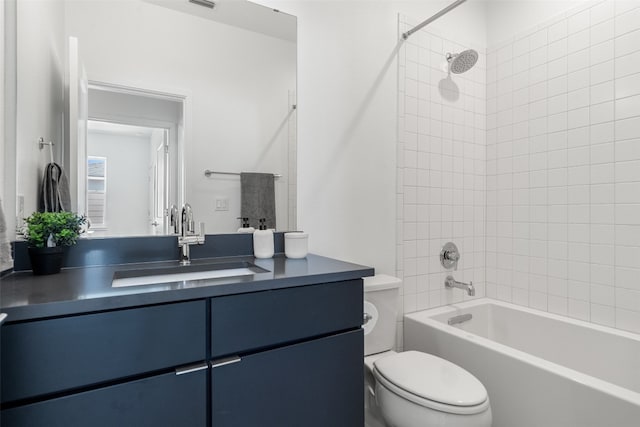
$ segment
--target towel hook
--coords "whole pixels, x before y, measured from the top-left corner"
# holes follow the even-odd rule
[[[54,160],[53,148],[54,144],[52,141],[46,142],[45,142],[43,137],[38,138],[39,148],[41,150],[43,149],[45,145],[49,145],[49,151],[51,163],[55,163]]]

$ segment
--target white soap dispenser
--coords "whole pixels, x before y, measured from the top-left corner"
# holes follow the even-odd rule
[[[258,221],[260,222],[259,229],[254,232],[253,234],[254,256],[257,258],[272,258],[274,254],[274,241],[273,230],[267,228],[265,223],[266,219],[262,218]]]

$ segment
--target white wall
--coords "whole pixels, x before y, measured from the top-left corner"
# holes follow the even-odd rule
[[[487,295],[508,301],[640,333],[640,136],[640,2],[607,2],[584,5],[557,18],[540,23],[534,29],[517,34],[510,42],[492,47],[488,56],[487,151],[488,190]]]
[[[17,50],[19,54],[17,60],[17,92],[18,96],[16,130],[17,170],[16,186],[18,195],[25,195],[25,217],[37,210],[38,191],[42,176],[43,167],[50,161],[49,148],[40,150],[37,143],[39,136],[56,144],[55,153],[55,161],[61,163],[60,155],[63,127],[64,83],[64,10],[58,1],[34,1],[17,1]]]
[[[205,221],[209,232],[231,232],[239,228],[240,178],[214,174],[210,179],[204,176],[204,169],[232,172],[265,172],[283,174],[276,182],[279,218],[278,229],[286,228],[288,178],[288,142],[289,90],[295,90],[295,68],[296,48],[295,43],[224,25],[143,2],[69,2],[67,17],[69,35],[77,36],[89,79],[187,95],[188,99],[185,152],[186,201],[192,205],[196,221]],[[228,198],[230,205],[230,212],[215,212],[215,198]]]
[[[419,23],[451,2],[445,1],[432,2],[352,1],[289,1],[261,0],[265,4],[298,16],[298,195],[298,225],[310,233],[310,248],[313,252],[373,266],[378,273],[396,274],[396,218],[397,60],[399,49],[398,14],[403,13]],[[434,25],[443,31],[443,35],[456,34],[464,40],[480,41],[482,46],[486,37],[484,25],[484,5],[479,2],[468,2]],[[469,25],[458,25],[461,19]]]

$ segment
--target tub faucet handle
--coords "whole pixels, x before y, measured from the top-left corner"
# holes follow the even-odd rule
[[[457,251],[453,250],[445,253],[445,258],[453,263],[453,267],[454,271],[457,271],[457,267],[459,259],[460,259],[460,255]]]
[[[457,262],[460,258],[460,256],[458,252],[454,250],[450,251],[445,251],[444,258],[445,256],[445,259],[455,262]]]
[[[446,269],[452,269],[457,270],[457,266],[461,256],[456,245],[452,242],[448,242],[443,246],[441,251],[440,256],[441,265]]]

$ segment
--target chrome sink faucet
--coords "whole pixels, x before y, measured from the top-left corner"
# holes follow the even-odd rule
[[[456,288],[462,289],[466,291],[469,296],[475,296],[475,289],[472,280],[469,284],[465,283],[456,281],[451,275],[448,275],[445,280],[445,286],[447,289]]]
[[[195,233],[195,223],[193,219],[193,214],[191,206],[186,202],[183,206],[181,215],[180,232],[178,238],[178,245],[181,250],[180,253],[180,265],[186,265],[190,264],[190,253],[189,246],[197,244],[201,245],[205,243],[205,239],[204,222],[200,223],[199,235]]]

